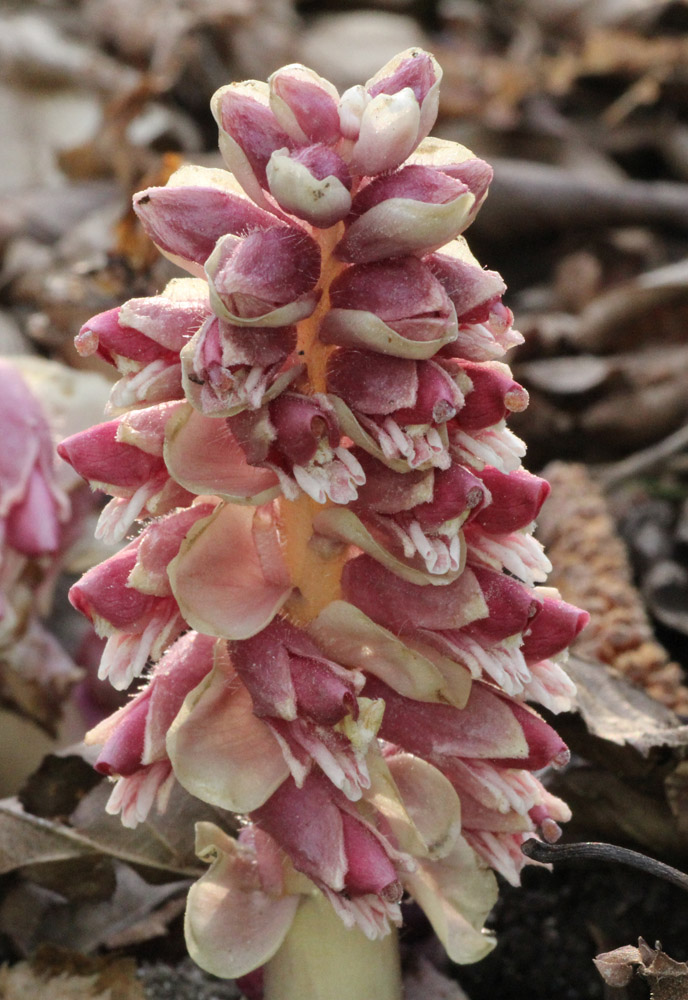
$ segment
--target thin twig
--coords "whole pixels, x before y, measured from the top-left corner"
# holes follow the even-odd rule
[[[637,452],[618,462],[614,463],[595,473],[595,477],[604,489],[609,489],[626,479],[646,473],[656,466],[677,453],[688,447],[688,423],[658,443]]]
[[[636,851],[600,842],[585,842],[573,844],[558,845],[548,844],[533,838],[526,841],[521,845],[522,852],[530,859],[545,863],[561,861],[596,860],[610,861],[625,864],[660,878],[688,891],[688,876],[679,870]]]

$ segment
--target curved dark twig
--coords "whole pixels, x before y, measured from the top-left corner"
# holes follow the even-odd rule
[[[664,863],[648,857],[641,853],[614,845],[600,842],[587,842],[559,845],[549,844],[532,838],[522,844],[521,849],[526,856],[533,860],[546,863],[562,861],[599,860],[622,863],[663,879],[688,891],[688,875]]]

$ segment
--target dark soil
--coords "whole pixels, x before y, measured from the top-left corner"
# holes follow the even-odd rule
[[[454,975],[472,1000],[599,1000],[603,999],[646,1000],[650,993],[645,982],[637,978],[623,991],[606,989],[592,962],[596,955],[624,945],[636,945],[640,936],[653,946],[659,940],[665,952],[678,961],[688,960],[688,898],[680,889],[646,875],[620,866],[598,863],[560,865],[551,873],[533,866],[525,869],[520,890],[505,885],[489,923],[498,935],[498,946],[488,958],[473,967],[455,967]]]

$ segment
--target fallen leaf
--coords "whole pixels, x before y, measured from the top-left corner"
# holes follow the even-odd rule
[[[145,1000],[144,989],[136,974],[136,964],[132,959],[90,958],[53,947],[42,947],[32,960],[18,963],[12,967],[0,966],[0,996],[5,1000],[45,1000],[47,995],[52,1000]]]
[[[232,827],[232,820],[226,814],[195,799],[177,785],[173,791],[168,808],[163,815],[152,813],[146,821],[133,830],[122,827],[119,817],[107,814],[104,807],[112,789],[110,782],[103,781],[83,798],[67,823],[34,815],[26,811],[17,798],[0,800],[0,874],[30,865],[52,862],[60,862],[92,855],[104,855],[127,863],[158,877],[196,878],[203,870],[194,853],[194,824],[202,819]]]
[[[603,664],[587,662],[574,656],[568,661],[567,670],[578,689],[573,703],[582,716],[590,733],[617,744],[628,744],[646,756],[653,747],[683,747],[688,745],[688,725],[681,725],[676,715],[625,680],[613,670]]]
[[[114,863],[114,890],[108,899],[92,902],[66,900],[55,892],[49,892],[30,882],[20,882],[10,889],[0,907],[0,927],[20,954],[27,955],[44,943],[64,946],[87,955],[102,947],[113,948],[166,934],[169,923],[183,908],[190,880],[178,880],[158,886],[150,885],[126,864]],[[175,905],[165,911],[158,910],[172,901]]]
[[[624,946],[596,957],[594,963],[606,983],[613,987],[625,987],[636,973],[647,979],[650,986],[653,1000],[686,1000],[688,996],[688,963],[673,960],[661,950],[661,944],[657,942],[654,950],[640,937],[638,947]]]

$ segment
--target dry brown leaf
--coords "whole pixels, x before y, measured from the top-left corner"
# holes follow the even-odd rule
[[[688,1000],[688,963],[673,960],[661,950],[661,944],[657,942],[654,950],[640,937],[638,947],[625,946],[600,955],[593,961],[604,980],[611,987],[622,987],[628,984],[636,973],[648,980],[652,993],[652,1000]]]
[[[59,893],[27,881],[19,881],[8,890],[0,906],[0,929],[21,955],[29,955],[44,942],[63,946],[88,955],[100,948],[117,948],[166,934],[169,922],[183,910],[189,880],[179,880],[161,885],[150,885],[127,865],[116,863],[112,866],[114,890],[107,899],[64,899],[64,883],[59,883]]]
[[[688,725],[681,725],[675,714],[600,662],[588,662],[572,655],[567,664],[567,670],[577,687],[574,703],[591,734],[618,745],[629,745],[646,757],[652,748],[661,746],[679,748],[688,746]]]
[[[136,965],[131,959],[91,959],[56,948],[44,948],[30,961],[21,962],[12,967],[0,966],[0,995],[3,1000],[44,1000],[48,996],[53,1000],[145,1000],[144,988],[136,976]]]
[[[153,869],[172,878],[197,877],[202,870],[194,853],[194,823],[204,819],[227,826],[227,817],[220,811],[208,806],[186,793],[178,784],[174,787],[169,807],[163,815],[152,812],[147,821],[132,830],[123,828],[119,818],[106,813],[104,807],[113,786],[104,781],[83,798],[70,818],[70,824],[36,816],[24,810],[17,798],[0,800],[0,873],[31,865],[68,861],[86,856],[104,855],[143,869]]]

